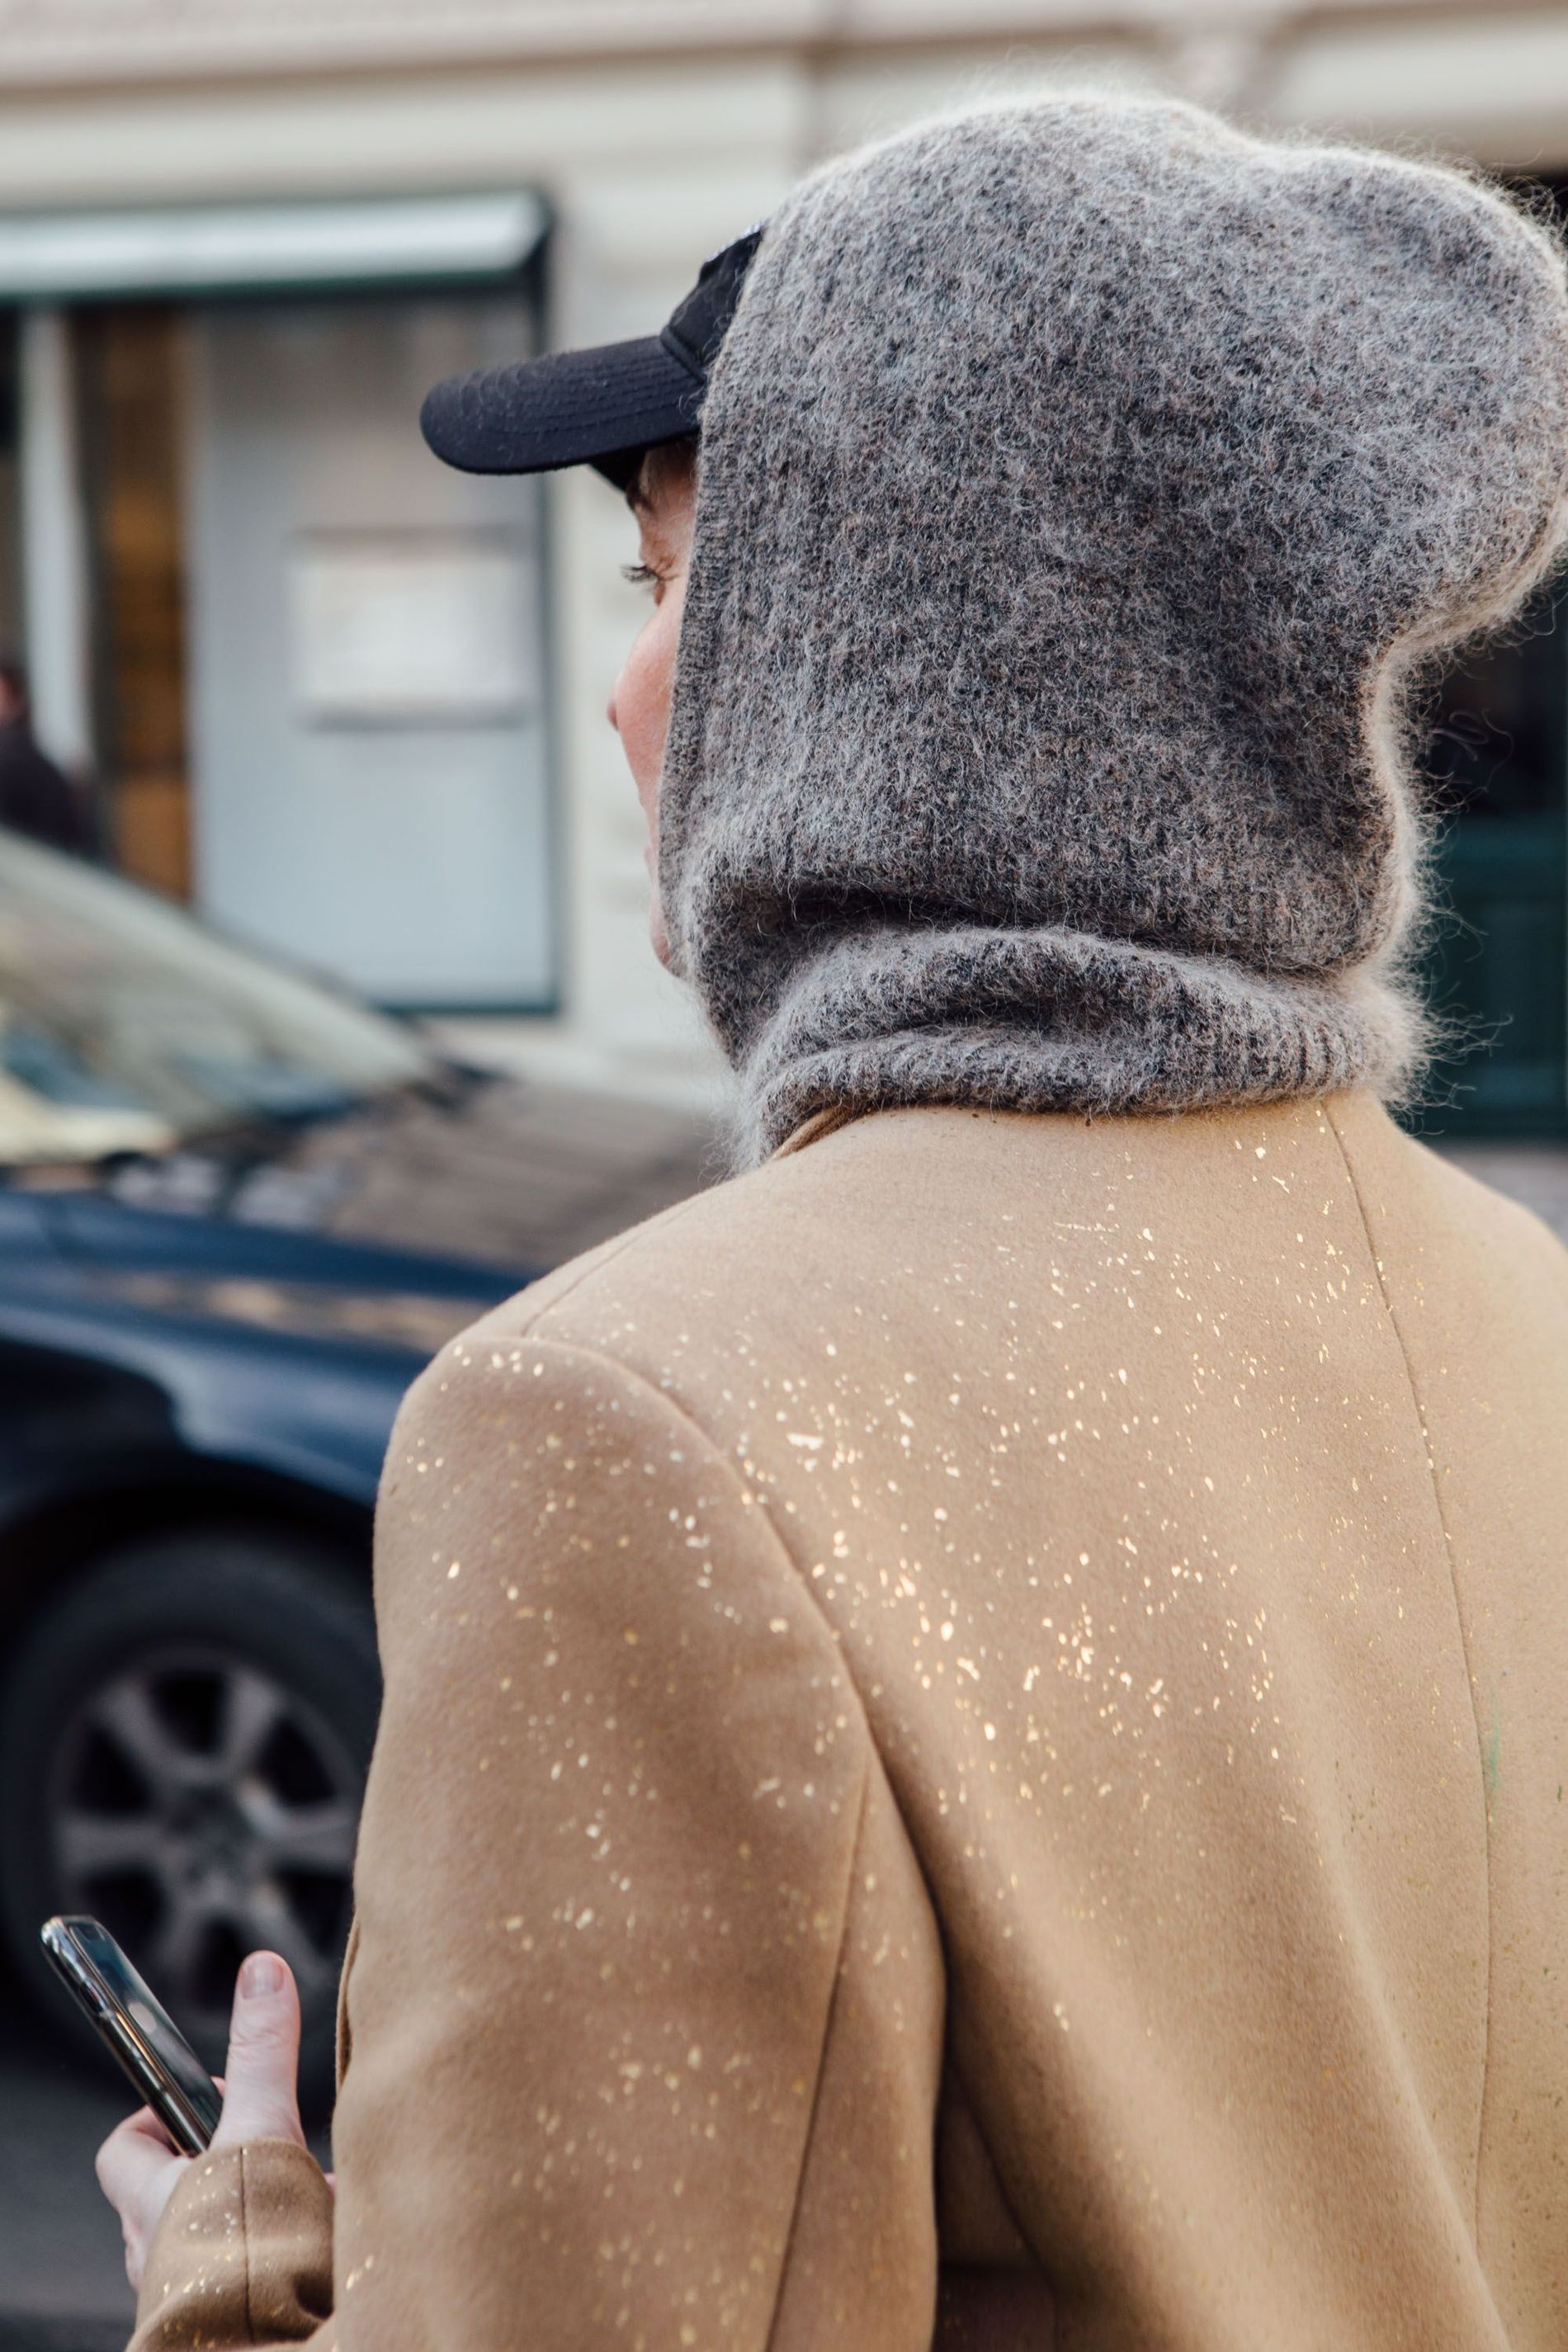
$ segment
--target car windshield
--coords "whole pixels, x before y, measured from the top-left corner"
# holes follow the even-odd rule
[[[229,1127],[316,1118],[436,1075],[440,1065],[410,1031],[322,985],[225,941],[168,902],[120,878],[0,831],[0,1164],[97,1160],[116,1152],[157,1151]]]

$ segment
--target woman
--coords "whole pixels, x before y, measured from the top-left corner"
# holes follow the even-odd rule
[[[387,1466],[376,1570],[386,1685],[344,1987],[335,2211],[291,2110],[289,1984],[268,1955],[237,2001],[228,2115],[212,2156],[185,2164],[136,2120],[102,2159],[142,2281],[138,2348],[310,2342],[350,2352],[531,2347],[1521,2347],[1559,2344],[1568,2297],[1568,2018],[1564,2012],[1568,1257],[1540,1226],[1405,1139],[1382,1106],[1414,1069],[1420,1031],[1402,974],[1421,909],[1421,833],[1403,730],[1417,661],[1513,611],[1563,541],[1568,439],[1568,295],[1547,234],[1458,174],[1342,148],[1262,144],[1184,106],[1077,97],[942,121],[827,168],[715,266],[661,340],[443,389],[426,416],[436,446],[471,467],[594,462],[632,484],[656,604],[613,706],[656,834],[661,931],[740,1076],[742,1175],[551,1276],[447,1349],[412,1393]]]

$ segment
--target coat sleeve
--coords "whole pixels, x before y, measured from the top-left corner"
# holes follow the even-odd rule
[[[310,2340],[324,2352],[577,2352],[596,2342],[738,2352],[912,2352],[930,2344],[935,2291],[932,2138],[942,2017],[939,1947],[923,1886],[834,1639],[756,1497],[663,1393],[598,1355],[557,1343],[469,1335],[436,1361],[404,1408],[383,1488],[376,1580],[386,1695],[355,1868],[359,1927],[344,2004],[352,2050],[334,2122],[336,2214],[308,2157],[270,2142],[197,2161],[179,2187],[149,2254],[135,2352]]]

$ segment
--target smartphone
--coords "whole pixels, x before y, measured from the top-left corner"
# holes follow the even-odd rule
[[[179,2147],[191,2156],[202,2153],[209,2146],[222,2110],[222,2095],[211,2076],[108,1930],[95,1918],[81,1916],[50,1918],[39,1933],[47,1956],[133,2084]]]

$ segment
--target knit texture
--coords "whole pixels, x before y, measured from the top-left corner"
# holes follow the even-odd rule
[[[1554,242],[1499,194],[1447,169],[1347,147],[1265,142],[1177,102],[1077,95],[945,118],[834,163],[797,188],[769,224],[703,408],[698,513],[660,803],[660,880],[676,968],[692,982],[742,1084],[746,1161],[820,1108],[944,1101],[1026,1108],[1170,1109],[1407,1082],[1421,1027],[1405,967],[1421,902],[1422,824],[1405,737],[1409,685],[1427,656],[1510,614],[1552,562],[1568,526],[1568,290]]]

